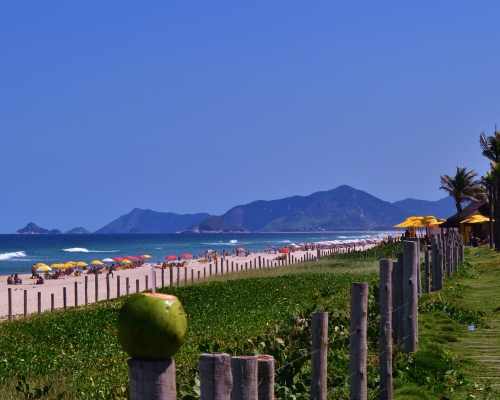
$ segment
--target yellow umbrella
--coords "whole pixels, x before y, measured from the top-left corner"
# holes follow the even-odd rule
[[[54,263],[56,264],[53,264],[49,267],[53,269],[56,268],[54,269],[64,268],[64,264],[58,263]]]
[[[91,264],[96,265],[104,265],[102,264],[104,263],[99,260],[95,260],[91,261]]]
[[[144,254],[143,257],[147,258],[151,258],[151,256],[147,254]]]
[[[38,263],[35,265],[37,268],[44,267],[48,267],[46,264],[42,263]]]
[[[127,259],[125,259],[120,262],[123,264],[129,264],[133,262]]]
[[[77,263],[74,261],[69,261],[64,264],[70,266],[75,266]]]
[[[470,217],[463,221],[460,222],[463,223],[471,223],[469,224],[481,223],[490,222],[490,218],[484,216],[479,214],[477,214]]]
[[[42,272],[44,273],[52,271],[52,269],[48,266],[42,263],[39,263],[44,265],[40,265],[35,271],[36,272]]]
[[[424,217],[418,216],[410,216],[404,221],[394,226],[395,227],[401,228],[408,227],[417,227],[421,226],[421,222],[423,218]]]
[[[80,262],[82,261],[78,262],[74,265],[77,267],[83,267],[88,266],[88,264],[84,262]]]

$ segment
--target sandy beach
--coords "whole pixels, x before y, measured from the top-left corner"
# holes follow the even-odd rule
[[[11,288],[12,298],[12,312],[15,317],[24,315],[24,291],[27,295],[27,314],[38,313],[38,293],[41,293],[41,311],[51,310],[51,295],[54,294],[54,309],[63,308],[63,293],[66,289],[67,307],[75,306],[75,300],[79,306],[85,305],[85,277],[87,277],[88,287],[88,303],[96,302],[95,274],[86,274],[77,277],[71,276],[55,280],[46,279],[44,285],[36,285],[34,279],[30,279],[30,274],[19,275],[24,284],[16,285],[7,285],[7,276],[0,276],[0,320],[5,320],[8,315],[8,289]],[[146,290],[146,276],[148,276],[149,290],[152,286],[152,266],[143,266],[139,268],[115,271],[113,277],[109,276],[110,284],[110,298],[117,298],[119,280],[120,286],[119,291],[122,296],[127,293],[126,282],[129,278],[129,293],[136,293],[136,281],[139,280],[139,291]],[[258,267],[259,256],[261,257],[263,266],[271,263],[277,265],[278,261],[271,261],[280,254],[271,254],[260,253],[247,256],[232,256],[226,257],[230,270],[233,262],[235,271],[237,263],[240,270],[245,267],[246,262],[249,269],[252,261],[252,268]],[[185,274],[185,269],[187,270],[188,284],[191,284],[191,277],[194,276],[194,282],[198,282],[198,270],[203,281],[204,269],[209,277],[209,263],[201,263],[197,260],[190,260],[185,268],[180,268],[180,285],[184,286]],[[107,294],[106,273],[98,274],[98,300],[106,300]],[[317,256],[316,250],[291,252],[291,255],[296,260],[305,259],[308,253],[310,258]],[[161,288],[161,269],[155,267],[156,281],[156,286]],[[167,268],[164,275],[165,286],[169,286],[170,278],[170,272]],[[174,287],[177,283],[177,268],[173,268]],[[215,266],[212,262],[212,273],[215,274]],[[77,295],[75,299],[75,283],[77,288]],[[224,275],[228,272],[224,266]],[[219,275],[220,273],[220,260],[219,262]]]

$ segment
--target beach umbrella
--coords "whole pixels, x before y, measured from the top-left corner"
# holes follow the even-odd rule
[[[69,261],[65,263],[65,265],[74,266],[77,264],[75,261]]]
[[[129,256],[125,258],[128,260],[133,261],[140,261],[140,258],[132,256]]]
[[[110,258],[106,258],[101,261],[103,262],[113,262],[116,261]]]
[[[244,248],[240,247],[235,250],[239,252],[246,250]]]
[[[50,265],[50,268],[53,269],[60,269],[64,268],[65,265],[60,263],[57,263]]]
[[[140,257],[144,258],[152,258],[150,255],[146,254],[145,254]]]
[[[53,270],[50,267],[42,263],[39,264],[43,264],[35,270],[35,272],[42,273],[50,272]]]
[[[128,259],[122,259],[122,261],[119,261],[123,264],[129,264],[133,262]]]
[[[490,218],[484,216],[479,214],[477,214],[470,217],[463,221],[460,222],[463,223],[467,223],[471,224],[480,223],[490,222]]]
[[[83,267],[88,266],[88,264],[84,262],[80,261],[81,262],[78,262],[74,265],[77,267]]]
[[[168,260],[177,260],[177,256],[171,255],[170,255],[165,258]]]
[[[279,253],[288,253],[290,251],[289,248],[283,248],[279,250]]]
[[[186,253],[183,254],[179,257],[184,258],[193,258],[193,255]]]
[[[38,263],[34,266],[38,268],[41,267],[48,267],[46,264],[42,263]]]
[[[122,262],[124,259],[125,258],[117,257],[113,259],[113,261],[118,262]]]
[[[102,264],[104,263],[99,260],[95,260],[91,261],[91,264],[94,265],[104,265]]]

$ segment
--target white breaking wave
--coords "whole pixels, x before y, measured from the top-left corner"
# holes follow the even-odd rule
[[[230,240],[229,242],[235,244],[233,243],[238,243],[238,240]]]
[[[12,252],[0,254],[0,260],[7,260],[13,258],[25,257],[27,256],[24,251],[20,251],[18,252]]]
[[[94,253],[109,253],[118,252],[121,250],[107,250],[105,251],[91,250],[84,248],[70,248],[66,249],[62,249],[63,251],[72,252]]]

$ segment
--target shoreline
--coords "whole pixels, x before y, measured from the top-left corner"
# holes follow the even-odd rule
[[[0,320],[6,320],[8,315],[8,293],[10,288],[12,295],[12,309],[13,319],[24,316],[24,295],[26,290],[27,302],[27,314],[38,313],[38,297],[40,292],[41,300],[41,312],[51,309],[51,295],[54,295],[54,309],[63,308],[63,294],[66,290],[67,307],[75,306],[75,282],[77,289],[76,298],[78,306],[85,305],[85,281],[87,276],[88,290],[88,304],[95,302],[96,294],[95,274],[84,274],[77,277],[73,275],[55,280],[49,279],[42,285],[36,285],[34,279],[30,279],[30,273],[19,276],[23,280],[23,284],[15,285],[7,285],[7,275],[0,275]],[[126,282],[129,278],[129,293],[136,293],[136,281],[139,280],[139,292],[146,290],[146,278],[149,284],[149,290],[152,286],[152,269],[150,265],[131,269],[127,269],[114,272],[114,276],[109,278],[110,299],[117,297],[118,289],[118,281],[120,281],[120,296],[126,295]],[[209,265],[212,264],[213,274],[215,274],[215,263],[202,263],[197,260],[189,260],[186,266],[179,269],[179,275],[180,287],[184,285],[187,270],[188,285],[191,285],[191,279],[194,278],[194,283],[198,283],[198,271],[202,282],[204,274],[209,278]],[[254,270],[260,256],[264,267],[268,262],[278,263],[273,259],[280,254],[253,253],[248,256],[227,256],[224,268],[224,274],[231,273],[226,270],[226,263],[233,264],[236,272],[236,263],[242,270],[245,263],[249,266],[251,261]],[[98,275],[98,301],[107,299],[107,273],[103,271],[103,273]],[[295,260],[316,257],[318,250],[298,250],[289,253]],[[155,268],[156,287],[161,287],[161,268]],[[167,267],[164,274],[165,286],[169,286],[170,280],[170,273]],[[173,278],[174,286],[177,286],[177,267],[173,267]],[[368,249],[375,246],[375,244],[368,244],[363,248]]]

